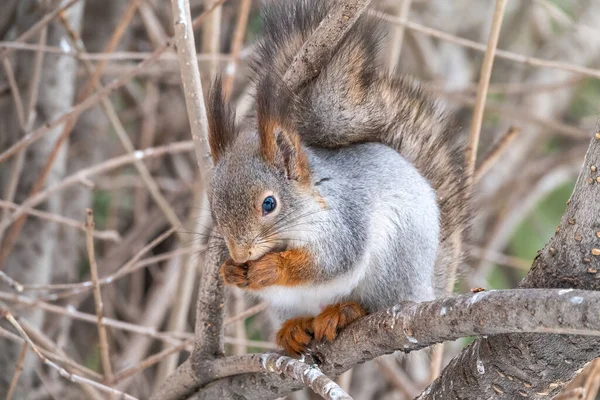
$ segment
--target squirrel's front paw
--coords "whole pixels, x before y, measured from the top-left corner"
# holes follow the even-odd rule
[[[328,306],[315,318],[313,323],[314,329],[314,335],[316,340],[321,341],[325,340],[330,341],[335,340],[340,330],[341,330],[359,318],[367,314],[366,310],[361,307],[357,302],[345,302]]]
[[[282,279],[280,275],[281,271],[280,265],[281,263],[281,258],[280,253],[269,253],[257,260],[247,262],[248,269],[247,270],[247,277],[248,283],[247,287],[250,289],[259,289],[276,284]]]
[[[233,285],[237,286],[241,288],[246,288],[248,285],[247,271],[248,269],[247,265],[240,265],[234,264],[230,258],[222,264],[219,271],[222,278],[225,284],[229,285]]]
[[[289,320],[284,323],[276,335],[276,343],[280,346],[289,354],[294,355],[298,355],[304,352],[304,351],[313,338],[313,317],[298,317]]]
[[[241,265],[236,264],[230,259],[224,262],[220,268],[220,272],[225,284],[239,286],[237,287],[257,290],[269,286],[276,284],[280,279],[280,258],[279,253],[270,253],[257,260],[247,262]]]

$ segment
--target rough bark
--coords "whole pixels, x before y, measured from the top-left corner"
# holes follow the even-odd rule
[[[461,337],[488,335],[516,332],[539,332],[584,333],[588,329],[594,329],[600,318],[595,316],[599,307],[600,292],[566,290],[520,290],[492,291],[464,295],[423,303],[404,303],[384,311],[369,315],[345,329],[334,343],[315,344],[311,349],[312,359],[326,375],[334,377],[358,364],[395,351],[412,352],[446,340],[454,340]],[[243,374],[241,373],[261,371],[251,367],[228,368],[232,373],[241,374],[209,383],[223,376],[223,365],[229,363],[227,358],[208,363],[196,376],[196,384],[200,386],[210,383],[196,394],[192,399],[265,399],[281,397],[303,386],[276,374],[263,373]],[[475,374],[480,374],[482,362],[475,361]],[[571,364],[576,364],[581,357],[573,354]],[[470,397],[463,397],[471,399],[479,392],[471,388]],[[230,363],[239,365],[239,360],[231,358]],[[589,342],[597,344],[596,338],[588,337]],[[546,335],[545,338],[561,337],[557,335]],[[586,332],[597,336],[600,332]],[[258,360],[261,355],[253,355]]]
[[[597,338],[559,335],[549,336],[514,334],[479,339],[466,348],[443,372],[419,399],[441,399],[450,392],[453,398],[463,399],[484,398],[490,397],[512,399],[522,397],[541,399],[558,393],[587,363],[600,356],[600,342]],[[577,183],[557,232],[536,258],[531,270],[519,286],[523,288],[572,288],[592,290],[600,289],[597,271],[600,266],[600,256],[596,255],[600,246],[600,201],[600,185],[595,181],[598,174],[590,167],[600,165],[600,125],[599,121],[583,164]]]

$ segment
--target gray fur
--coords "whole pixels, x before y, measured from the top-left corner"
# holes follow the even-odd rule
[[[391,148],[377,143],[352,145],[338,150],[303,148],[308,155],[313,188],[328,206],[324,209],[318,198],[264,163],[258,153],[257,139],[255,133],[242,134],[215,169],[211,202],[217,225],[226,237],[234,237],[241,242],[257,240],[257,234],[269,223],[261,223],[252,208],[261,193],[269,189],[280,197],[281,214],[288,221],[276,232],[280,251],[286,248],[303,247],[316,257],[319,273],[314,284],[292,288],[271,287],[254,293],[270,301],[283,318],[309,314],[316,315],[322,307],[340,301],[355,300],[370,311],[382,309],[403,300],[425,301],[433,298],[434,265],[439,238],[439,215],[434,191],[416,169]],[[264,255],[256,253],[253,259]],[[266,248],[265,253],[274,249]]]
[[[308,156],[311,183],[304,186],[264,160],[259,153],[258,127],[254,113],[241,120],[240,134],[234,133],[233,118],[218,96],[212,96],[208,111],[211,122],[211,148],[219,157],[212,184],[211,206],[218,228],[227,241],[230,252],[234,258],[255,260],[270,252],[303,247],[317,260],[318,271],[311,285],[289,287],[270,286],[255,293],[271,302],[284,318],[304,314],[317,315],[324,306],[346,300],[355,300],[370,311],[383,309],[403,300],[425,301],[446,291],[446,271],[460,259],[460,241],[465,224],[470,180],[465,168],[464,145],[456,136],[456,130],[440,106],[426,96],[417,83],[409,79],[385,76],[376,60],[381,31],[372,19],[361,17],[316,76],[296,93],[289,93],[281,80],[291,61],[334,3],[317,0],[287,0],[268,4],[264,17],[264,34],[252,63],[257,90],[257,109],[263,121],[273,121],[282,129],[298,135],[303,152]],[[257,209],[267,191],[276,194],[280,208],[276,219],[261,216]]]

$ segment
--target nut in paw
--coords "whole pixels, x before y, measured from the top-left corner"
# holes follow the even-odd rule
[[[247,272],[248,266],[244,264],[240,265],[236,264],[230,259],[222,264],[220,268],[220,274],[225,284],[230,285],[234,285],[241,288],[246,288],[248,284]]]

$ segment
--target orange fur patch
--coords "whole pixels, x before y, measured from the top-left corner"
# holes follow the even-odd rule
[[[275,159],[276,149],[275,133],[276,123],[273,119],[268,116],[259,113],[258,124],[259,124],[258,129],[260,140],[260,152],[267,162],[273,164]]]
[[[301,354],[312,340],[313,330],[313,317],[298,317],[289,320],[284,323],[276,335],[276,343],[280,346],[288,353],[294,355]]]
[[[242,288],[248,287],[247,272],[247,266],[243,265],[238,265],[234,264],[230,258],[222,264],[219,271],[222,278],[225,284],[229,285],[233,285]]]
[[[321,341],[325,340],[330,341],[335,340],[339,332],[347,326],[359,318],[367,314],[366,310],[357,303],[355,302],[345,302],[328,306],[314,319],[313,323],[315,339]]]
[[[250,261],[243,265],[237,265],[231,260],[227,260],[220,268],[220,273],[225,283],[231,285],[256,290],[273,285],[292,286],[309,283],[314,281],[316,277],[316,271],[314,261],[306,249],[294,249],[288,251],[267,254],[258,260]]]
[[[301,147],[300,138],[298,134],[294,132],[293,134],[289,134],[296,151],[296,164],[295,162],[296,173],[299,178],[298,181],[303,185],[308,185],[310,182],[310,171],[308,163],[308,159]]]

